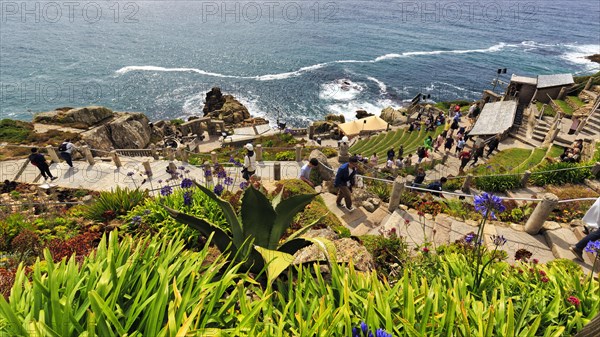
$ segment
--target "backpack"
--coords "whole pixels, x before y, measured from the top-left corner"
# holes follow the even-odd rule
[[[67,151],[67,144],[68,143],[64,142],[58,147],[58,149],[60,152],[64,152]]]

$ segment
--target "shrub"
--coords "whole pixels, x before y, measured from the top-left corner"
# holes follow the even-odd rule
[[[514,189],[520,187],[520,177],[517,175],[501,175],[497,176],[488,176],[476,177],[475,182],[475,186],[480,190],[488,192],[503,192]]]
[[[291,161],[295,160],[295,151],[287,150],[289,151],[281,151],[276,153],[275,156],[275,160],[278,161]]]
[[[323,147],[319,149],[327,158],[337,157],[338,155],[338,153],[336,149],[331,147]]]
[[[452,191],[461,190],[464,183],[464,178],[452,178],[448,177],[448,181],[444,184],[444,190]]]
[[[400,269],[406,266],[410,257],[408,246],[403,238],[397,235],[396,230],[392,229],[387,235],[366,235],[359,237],[365,247],[371,254],[374,258],[375,266],[378,272],[383,275],[388,279],[393,280],[401,276]]]
[[[298,229],[304,224],[312,223],[320,218],[324,215],[328,214],[318,222],[317,222],[313,228],[318,229],[318,228],[329,227],[342,237],[349,237],[350,233],[348,229],[342,225],[336,215],[330,212],[321,196],[317,196],[309,205],[294,218],[294,228]],[[289,179],[278,182],[275,189],[270,196],[272,198],[279,193],[283,189],[282,199],[284,200],[288,198],[296,195],[314,193],[314,189],[304,182],[298,179]]]
[[[27,142],[29,137],[30,133],[33,133],[33,126],[29,123],[7,119],[2,119],[4,120],[0,120],[0,142],[19,143],[23,143]]]
[[[142,202],[147,196],[147,192],[137,189],[131,190],[127,188],[123,189],[123,188],[118,187],[114,190],[109,192],[101,192],[99,197],[91,204],[86,207],[84,215],[88,219],[89,219],[101,222],[107,222],[121,216],[125,215],[136,206]]]
[[[539,167],[533,171],[530,180],[535,186],[558,185],[563,185],[567,183],[578,184],[584,182],[584,180],[591,177],[591,170],[588,168],[580,168],[581,164],[561,162],[556,162],[552,163],[548,163]],[[570,170],[562,170],[560,169],[574,168]],[[555,171],[560,170],[562,171]]]
[[[100,238],[100,234],[95,232],[84,232],[66,240],[56,239],[50,241],[47,246],[55,262],[61,261],[64,258],[68,258],[73,255],[76,257],[82,258],[88,255],[96,246]]]
[[[29,228],[31,227],[27,222],[23,215],[19,213],[12,213],[5,219],[0,222],[0,251],[10,251],[10,244],[14,237],[15,237],[25,228]]]
[[[25,229],[20,232],[11,242],[11,247],[13,252],[17,254],[20,261],[26,260],[30,257],[38,256],[41,252],[42,244],[39,236],[31,230]]]
[[[448,199],[444,200],[444,204],[443,211],[448,214],[452,216],[466,220],[474,210],[473,206],[461,200],[455,199]]]
[[[127,222],[121,227],[127,232],[144,236],[150,234],[157,234],[171,236],[181,233],[181,238],[185,241],[187,248],[194,249],[201,249],[205,242],[201,237],[197,231],[189,227],[174,220],[163,207],[163,205],[175,209],[184,210],[188,214],[205,219],[218,226],[224,231],[228,231],[223,213],[216,203],[203,193],[192,192],[189,204],[185,204],[184,194],[190,190],[175,189],[173,193],[165,197],[155,197],[146,199],[124,218]]]
[[[367,190],[372,193],[376,195],[377,197],[385,202],[389,202],[391,191],[392,188],[390,184],[380,181],[378,181],[372,180],[367,186]]]

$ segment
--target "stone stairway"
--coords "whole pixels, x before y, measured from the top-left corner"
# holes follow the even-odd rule
[[[543,116],[542,119],[538,120],[535,127],[533,131],[532,138],[535,141],[540,143],[541,144],[544,140],[548,133],[550,128],[548,121],[547,122]]]
[[[596,139],[600,138],[600,108],[599,106],[592,114],[587,121],[586,125],[582,129],[579,134],[582,136],[596,138]]]
[[[484,230],[484,245],[489,248],[495,248],[490,235],[502,235],[507,239],[507,243],[501,248],[507,253],[507,260],[510,264],[515,262],[515,253],[520,249],[526,249],[532,253],[532,259],[536,259],[543,264],[558,258],[563,258],[572,260],[579,264],[586,272],[590,271],[593,265],[593,256],[584,253],[584,262],[578,261],[573,253],[569,250],[569,246],[575,244],[583,235],[576,230],[569,228],[562,227],[556,223],[547,222],[540,234],[530,235],[524,231],[524,226],[516,224],[509,224],[493,221],[487,223]],[[421,248],[427,245],[429,249],[461,240],[464,236],[470,233],[477,233],[479,221],[457,219],[442,213],[434,217],[428,214],[420,217],[417,211],[403,206],[388,216],[380,227],[373,228],[368,234],[376,235],[389,232],[393,229],[401,236],[405,238],[410,248]]]

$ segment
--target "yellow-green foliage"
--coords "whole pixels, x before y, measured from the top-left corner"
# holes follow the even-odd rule
[[[336,216],[328,210],[322,197],[318,195],[306,208],[295,217],[294,221],[301,226],[309,224],[317,220],[327,213],[327,216],[320,221],[314,228],[324,227],[328,227],[332,229],[342,236],[346,237],[349,236],[349,230],[344,227]],[[281,199],[285,199],[295,195],[304,194],[315,193],[314,189],[304,182],[298,179],[287,179],[279,182],[271,195],[274,196],[278,194],[283,187],[284,191]]]

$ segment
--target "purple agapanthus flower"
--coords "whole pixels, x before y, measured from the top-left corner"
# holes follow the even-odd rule
[[[229,177],[226,177],[223,182],[226,186],[230,186],[232,185],[234,181],[233,182],[233,178]]]
[[[503,246],[507,241],[507,240],[504,236],[500,235],[493,235],[490,237],[493,242],[495,246]]]
[[[246,189],[248,187],[248,183],[246,182],[241,182],[239,186],[241,190],[242,189]]]
[[[476,235],[474,233],[470,233],[466,235],[464,239],[466,243],[472,243],[475,238]]]
[[[183,166],[179,166],[178,169],[182,171],[186,170],[185,169],[185,167]]]
[[[186,178],[181,181],[180,187],[184,189],[191,188],[193,185],[193,181],[191,179],[187,178]]]
[[[596,240],[596,241],[589,241],[585,248],[585,251],[592,254],[596,254],[600,253],[600,240]]]
[[[363,332],[363,333],[367,333],[368,329],[368,326],[364,321],[360,323],[360,327]]]
[[[388,333],[384,330],[380,328],[376,330],[376,337],[392,337],[392,334]]]
[[[223,185],[219,184],[218,184],[214,187],[213,192],[216,194],[220,196],[222,193],[224,189]]]
[[[172,194],[173,192],[171,186],[167,185],[161,188],[160,192],[162,196],[168,196]]]
[[[131,224],[136,225],[137,225],[141,224],[142,220],[141,216],[134,216],[131,220]]]
[[[183,201],[184,205],[188,206],[192,204],[192,192],[190,191],[186,191],[183,195]]]
[[[204,172],[205,177],[209,177],[212,176],[212,171],[210,169],[206,169]]]
[[[225,170],[221,170],[217,172],[217,176],[219,179],[223,179],[223,178],[227,177],[227,172],[226,174]]]
[[[234,164],[236,167],[241,167],[243,166],[241,162],[239,161],[235,161]]]
[[[496,219],[495,215],[496,211],[500,213],[505,211],[506,209],[502,202],[502,199],[497,196],[485,192],[480,195],[474,197],[475,210],[485,216],[490,215],[492,219]]]

